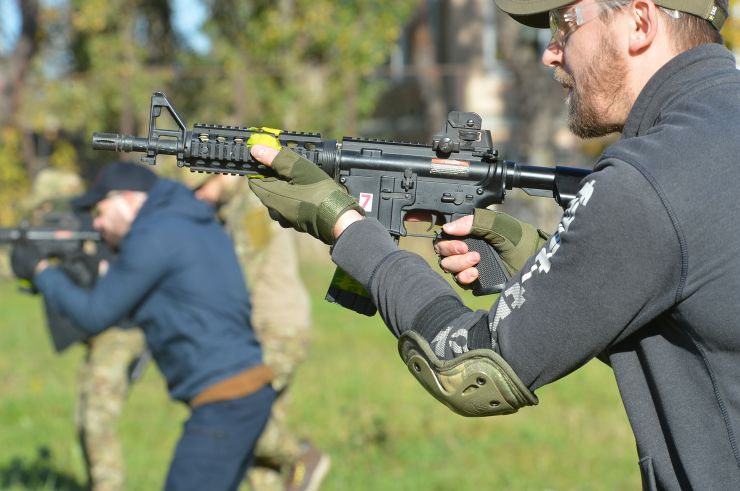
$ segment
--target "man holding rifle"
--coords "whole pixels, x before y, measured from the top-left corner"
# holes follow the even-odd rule
[[[499,7],[516,20],[529,26],[552,29],[552,38],[541,60],[567,90],[570,129],[582,138],[621,132],[622,138],[602,153],[551,237],[506,215],[485,210],[444,226],[448,235],[483,237],[496,247],[513,275],[490,310],[473,312],[419,257],[399,249],[375,219],[365,219],[355,199],[310,162],[289,151],[254,145],[251,153],[280,177],[250,180],[250,187],[282,222],[332,245],[332,259],[366,288],[391,332],[400,339],[399,352],[411,371],[428,391],[459,414],[471,415],[507,414],[538,402],[534,392],[597,357],[611,364],[635,435],[644,489],[740,489],[740,452],[736,443],[740,420],[740,338],[737,334],[740,315],[740,224],[736,218],[740,146],[740,76],[731,53],[723,47],[719,31],[729,12],[725,0],[577,0],[496,0]],[[459,240],[440,240],[435,246],[443,268],[464,285],[476,279],[478,255]]]
[[[102,168],[88,192],[74,201],[76,207],[94,209],[94,226],[119,254],[90,291],[79,288],[61,271],[54,267],[30,244],[14,248],[10,262],[17,277],[32,281],[52,307],[90,334],[97,334],[128,315],[143,329],[148,347],[166,380],[171,397],[190,405],[191,413],[176,448],[165,486],[165,490],[237,490],[251,461],[254,446],[267,421],[275,394],[270,384],[273,372],[262,363],[261,348],[251,328],[249,297],[232,244],[215,217],[211,206],[196,199],[191,191],[179,183],[159,178],[144,166],[118,161]]]
[[[89,491],[122,491],[125,487],[122,447],[118,432],[118,425],[129,390],[145,366],[148,355],[146,351],[143,333],[136,327],[119,324],[108,328],[94,336],[88,336],[71,325],[72,332],[63,331],[61,315],[55,319],[47,318],[56,350],[60,352],[72,344],[72,339],[82,342],[85,346],[84,361],[79,371],[79,387],[75,419],[77,432],[86,466]],[[51,216],[60,213],[64,216],[77,214],[69,209],[69,200],[84,191],[82,179],[76,174],[48,167],[39,172],[34,179],[31,196],[25,204],[31,221],[37,225],[43,224]],[[97,260],[106,247],[102,244],[96,244],[96,259],[90,258],[89,267],[97,269]]]

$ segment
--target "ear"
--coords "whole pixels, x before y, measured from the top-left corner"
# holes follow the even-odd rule
[[[147,198],[149,194],[139,191],[124,190],[121,192],[121,196],[126,204],[127,208],[132,215],[131,219],[133,219]]]
[[[631,54],[638,54],[644,51],[651,46],[654,41],[658,31],[658,8],[652,0],[635,0],[628,8],[630,27],[629,50]]]

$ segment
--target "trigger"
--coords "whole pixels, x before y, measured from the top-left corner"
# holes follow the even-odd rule
[[[431,219],[427,232],[431,231],[433,227],[437,226],[441,227],[444,223],[444,221],[441,221],[439,215],[435,214],[431,214]]]

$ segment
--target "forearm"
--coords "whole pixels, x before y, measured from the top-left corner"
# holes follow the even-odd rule
[[[376,220],[368,219],[351,224],[337,241],[331,254],[335,263],[356,279],[368,290],[384,321],[396,337],[406,330],[416,330],[430,342],[436,339],[445,347],[444,358],[459,354],[446,349],[454,345],[449,338],[458,333],[457,340],[462,342],[459,333],[462,328],[466,334],[465,350],[483,347],[491,348],[492,343],[483,312],[473,312],[463,305],[459,297],[445,280],[437,274],[416,254],[400,250],[385,230]]]
[[[78,327],[91,334],[99,333],[118,319],[109,319],[105,311],[96,307],[89,292],[77,286],[61,271],[56,268],[46,267],[40,270],[34,278],[34,284],[44,296],[45,300],[55,309],[62,313],[71,320]]]

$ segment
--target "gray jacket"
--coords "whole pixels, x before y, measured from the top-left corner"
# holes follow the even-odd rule
[[[731,53],[719,45],[704,45],[677,56],[657,72],[640,94],[630,114],[621,139],[605,151],[571,203],[552,239],[508,284],[499,300],[486,312],[473,312],[462,306],[456,294],[416,256],[397,249],[377,223],[367,219],[348,228],[332,250],[335,262],[366,285],[388,326],[397,335],[408,328],[423,332],[438,353],[448,358],[468,349],[488,347],[500,352],[531,391],[560,378],[597,356],[611,364],[636,438],[645,489],[740,489],[740,455],[736,436],[740,429],[740,224],[737,214],[740,185],[740,76]],[[455,338],[435,335],[449,327]]]

